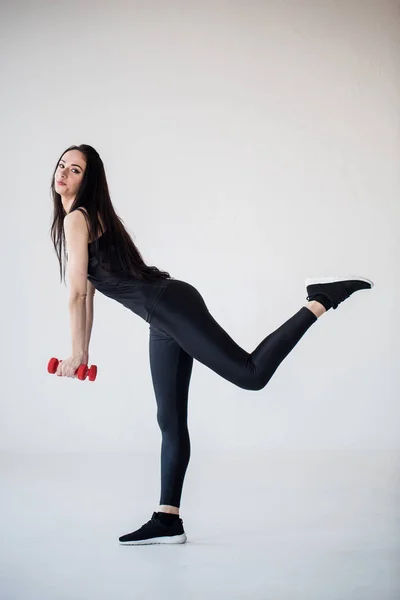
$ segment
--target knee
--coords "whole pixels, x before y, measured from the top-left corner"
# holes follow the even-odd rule
[[[174,420],[168,412],[169,411],[160,411],[160,409],[157,413],[157,421],[161,432],[165,432],[170,431],[175,428],[176,430],[176,425],[174,424]]]
[[[246,389],[252,391],[259,391],[263,389],[265,387],[265,383],[258,380],[254,381],[249,384]]]
[[[256,374],[252,374],[244,378],[238,385],[242,388],[246,390],[255,391],[259,391],[263,389],[269,381]]]
[[[184,416],[179,415],[168,410],[158,410],[157,415],[157,421],[160,429],[162,433],[176,435],[182,435],[187,429],[187,424]]]

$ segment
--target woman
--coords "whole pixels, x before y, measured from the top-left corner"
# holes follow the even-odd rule
[[[212,317],[200,293],[189,283],[172,278],[168,273],[153,266],[147,266],[112,205],[102,160],[94,148],[88,145],[70,146],[62,155],[53,174],[51,187],[54,203],[54,217],[51,234],[60,265],[60,278],[65,280],[65,260],[68,254],[68,270],[70,287],[69,306],[72,340],[72,355],[59,365],[57,372],[60,376],[73,377],[80,364],[87,364],[93,316],[93,298],[96,290],[121,303],[149,323],[149,352],[151,373],[157,405],[157,418],[162,434],[161,457],[161,488],[160,505],[149,521],[137,530],[118,538],[121,544],[184,543],[187,539],[179,513],[183,482],[190,456],[190,442],[187,424],[188,391],[194,358],[235,385],[248,390],[260,390],[265,387],[280,364],[310,327],[328,310],[337,306],[357,290],[373,288],[370,280],[359,277],[338,277],[307,280],[307,303],[287,321],[263,340],[252,353],[248,353],[239,346]]]

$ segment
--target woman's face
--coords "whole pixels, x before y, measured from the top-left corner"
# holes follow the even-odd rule
[[[78,150],[70,150],[63,155],[56,169],[54,182],[56,192],[60,194],[62,197],[64,208],[66,208],[65,204],[67,201],[70,206],[71,205],[77,194],[83,178],[86,167],[86,160],[84,155]]]

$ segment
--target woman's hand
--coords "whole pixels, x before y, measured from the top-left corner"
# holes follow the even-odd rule
[[[56,373],[57,375],[65,377],[76,378],[76,374],[75,373],[81,364],[87,364],[88,355],[87,357],[83,354],[79,355],[73,355],[59,363]]]

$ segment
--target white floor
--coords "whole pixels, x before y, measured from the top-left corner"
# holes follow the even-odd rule
[[[189,542],[183,545],[121,546],[117,536],[133,530],[149,519],[159,505],[159,455],[1,455],[1,495],[0,600],[72,600],[157,599],[336,600],[400,600],[400,515],[398,457],[380,452],[359,453],[270,453],[266,455],[202,453],[198,449],[192,453],[180,510]]]

